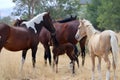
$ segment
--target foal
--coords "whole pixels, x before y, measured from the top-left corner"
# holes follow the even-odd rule
[[[62,55],[66,53],[69,58],[70,58],[72,66],[72,73],[75,73],[75,60],[77,62],[78,68],[79,66],[79,61],[77,56],[75,55],[74,50],[74,46],[70,43],[64,43],[66,44],[61,44],[57,46],[53,46],[53,51],[52,49],[53,55],[53,69],[55,64],[56,64],[56,74],[58,71],[58,61],[59,55]]]

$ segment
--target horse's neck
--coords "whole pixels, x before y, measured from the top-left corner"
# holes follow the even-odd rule
[[[94,35],[101,32],[99,32],[99,31],[94,28],[93,28],[91,30],[90,28],[87,32],[87,36],[89,40],[93,35]]]

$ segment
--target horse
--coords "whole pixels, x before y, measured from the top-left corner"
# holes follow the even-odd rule
[[[41,29],[43,26],[49,31],[50,31],[52,38],[55,38],[51,40],[55,40],[56,40],[55,33],[55,28],[53,27],[52,20],[49,14],[49,12],[44,12],[40,14],[39,14],[30,20],[26,22],[24,22],[20,25],[25,27],[18,27],[10,26],[4,23],[0,23],[0,51],[1,51],[3,47],[10,51],[18,51],[22,50],[22,56],[21,69],[22,71],[23,66],[26,56],[27,50],[30,49],[32,50],[32,62],[33,68],[35,68],[36,58],[36,54],[37,48],[39,41],[39,34],[41,30]],[[56,41],[52,41],[54,42]]]
[[[77,31],[77,29],[79,25],[79,20],[73,20],[75,19],[70,17],[68,23],[65,18],[63,21],[61,19],[61,22],[65,22],[63,23],[61,23],[57,21],[54,21],[53,24],[56,30],[56,36],[57,40],[59,43],[60,44],[68,43],[69,42],[73,44],[75,48],[74,51],[75,49],[75,54],[80,55],[76,53],[78,53],[78,51],[75,45],[76,45],[78,41],[74,38],[75,35]],[[49,59],[49,63],[51,66],[51,55],[50,46],[52,46],[52,44],[50,42],[51,37],[49,31],[43,27],[39,35],[39,40],[42,44],[44,48],[44,54],[45,64],[47,64],[47,59]],[[83,54],[81,54],[82,58],[82,65],[84,65],[85,57],[85,46],[86,36],[81,40],[79,41],[81,49],[81,53]],[[20,25],[23,20],[16,20],[15,24]],[[68,21],[68,18],[67,19]]]
[[[75,35],[79,24],[79,20],[74,20],[67,22],[63,23],[55,22],[53,24],[56,30],[56,36],[57,40],[59,43],[60,44],[68,43],[68,42],[73,44],[75,48],[74,51],[75,49],[75,53],[78,57],[79,54],[77,53],[79,53],[77,49],[76,45],[78,41],[74,38]],[[45,54],[44,59],[45,57],[45,63],[47,63],[47,59],[48,57],[50,64],[51,62],[51,58],[50,47],[51,45],[49,41],[50,41],[50,33],[44,28],[43,28],[40,33],[39,38],[40,41],[43,45],[45,50]],[[85,57],[85,45],[86,37],[85,37],[80,41],[79,41],[81,49],[81,53],[83,54],[81,54],[82,58],[82,65],[84,65]],[[43,36],[47,36],[45,37],[43,39]]]
[[[72,66],[72,72],[74,75],[75,71],[75,60],[77,62],[78,68],[79,66],[79,61],[77,56],[75,55],[74,50],[74,46],[70,43],[63,43],[65,44],[61,44],[55,45],[53,43],[53,51],[52,49],[53,55],[53,70],[54,68],[55,63],[56,65],[56,74],[58,71],[58,63],[59,55],[62,55],[66,53],[69,58],[70,58]]]
[[[111,30],[106,30],[102,32],[99,31],[94,28],[91,22],[85,19],[81,19],[83,20],[80,20],[80,24],[76,34],[75,37],[79,42],[84,36],[88,36],[87,37],[89,41],[88,42],[88,49],[90,53],[92,62],[92,80],[94,80],[94,76],[95,64],[95,59],[96,55],[98,59],[98,64],[99,80],[103,79],[102,78],[101,73],[101,58],[103,58],[107,65],[106,78],[106,80],[110,80],[110,65],[111,63],[108,56],[110,53],[110,51],[113,57],[113,62],[112,66],[113,64],[114,76],[114,80],[116,80],[115,74],[116,76],[115,72],[117,65],[117,56],[119,52],[118,39],[115,32]]]

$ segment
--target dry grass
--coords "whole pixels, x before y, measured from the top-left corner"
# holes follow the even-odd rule
[[[39,45],[39,49],[37,53],[36,67],[34,70],[32,67],[31,55],[31,51],[28,52],[26,60],[24,65],[23,70],[22,72],[19,71],[21,59],[21,51],[19,52],[11,52],[5,49],[2,49],[2,51],[0,55],[0,80],[91,80],[91,62],[90,57],[87,53],[85,64],[83,68],[81,65],[81,57],[79,57],[80,63],[80,67],[79,69],[76,65],[76,74],[74,75],[71,74],[71,70],[69,68],[69,64],[70,60],[69,59],[66,55],[60,56],[59,61],[59,66],[58,64],[59,69],[58,69],[59,71],[56,75],[55,71],[53,71],[52,67],[48,66],[50,65],[45,66],[44,64],[44,60],[43,56],[44,56],[43,52],[43,48],[40,43]],[[106,65],[104,61],[102,59],[102,77],[103,75],[102,79],[105,80]],[[119,60],[118,61],[118,67],[116,72],[117,74],[117,80],[120,80],[120,75],[119,77],[120,71],[120,60]],[[98,79],[98,75],[97,68],[95,70],[95,76],[96,80]],[[111,80],[113,80],[113,70],[111,65]],[[112,59],[110,54],[110,56],[109,55],[111,61]],[[119,54],[118,60],[119,59],[120,56]],[[96,60],[96,65],[97,63],[97,58]],[[119,38],[120,40],[120,36],[119,36]]]

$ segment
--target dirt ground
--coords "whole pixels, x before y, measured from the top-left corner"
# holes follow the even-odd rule
[[[36,68],[34,69],[32,68],[32,64],[31,51],[29,50],[27,55],[26,58],[26,59],[22,72],[20,70],[21,55],[21,51],[17,52],[12,52],[7,50],[3,48],[0,55],[0,80],[91,80],[91,66],[92,68],[90,56],[89,54],[86,55],[85,64],[84,66],[81,66],[81,57],[79,57],[80,67],[78,68],[76,64],[75,73],[76,71],[75,75],[72,75],[69,65],[70,60],[69,59],[66,55],[63,55],[59,57],[58,72],[59,73],[55,73],[55,72],[51,66],[48,65],[50,64],[45,65],[44,62],[44,53],[43,55],[44,50],[42,45],[40,43],[39,46],[36,57]],[[106,68],[106,64],[103,59],[102,61],[101,68],[102,76],[102,80],[105,80]],[[120,80],[120,75],[119,77],[120,71],[120,54],[118,57],[118,64],[116,72],[116,76],[117,80]],[[95,74],[95,80],[98,80],[97,62],[97,57],[96,59],[96,63]],[[113,70],[111,65],[111,74],[110,80],[113,80]],[[112,63],[112,55],[109,56],[111,61]],[[120,38],[119,39],[120,41]]]

